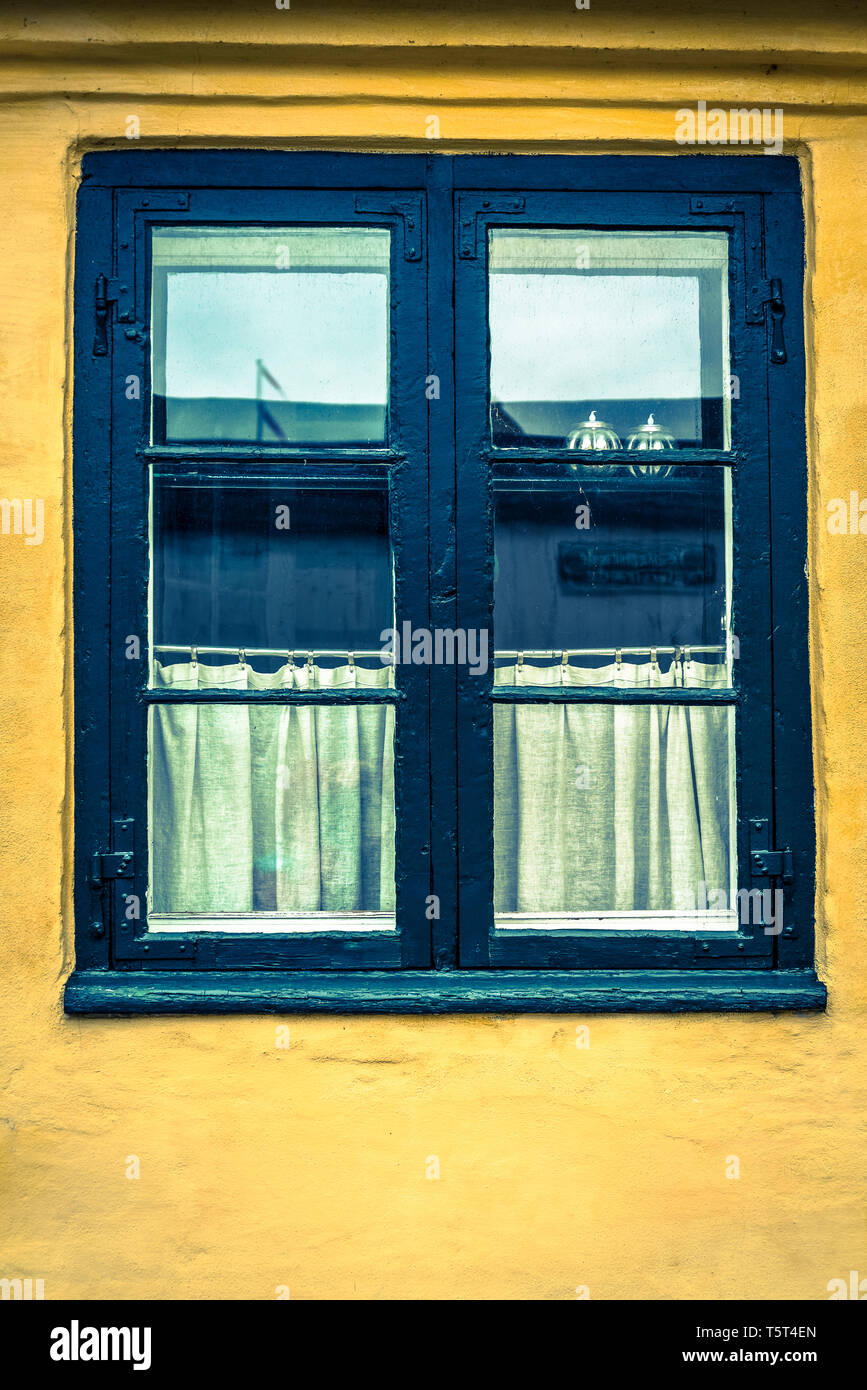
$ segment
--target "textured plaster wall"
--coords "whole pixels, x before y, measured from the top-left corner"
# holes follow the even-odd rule
[[[828,1280],[867,1268],[864,1137],[867,926],[863,674],[867,661],[867,538],[827,534],[826,502],[867,488],[867,255],[867,84],[850,61],[865,37],[854,6],[827,5],[800,29],[795,4],[776,33],[742,15],[721,28],[695,3],[673,25],[670,5],[653,40],[604,17],[580,63],[569,45],[587,44],[591,16],[570,14],[568,39],[546,5],[542,30],[519,11],[447,31],[454,55],[437,54],[431,13],[320,20],[293,0],[292,18],[265,5],[245,21],[202,6],[82,7],[77,30],[44,8],[26,25],[27,5],[0,5],[0,188],[0,495],[45,499],[44,543],[0,536],[0,1029],[0,1275],[44,1277],[46,1297],[272,1298],[282,1284],[297,1298],[573,1298],[581,1285],[595,1298],[827,1297]],[[62,1014],[61,987],[74,959],[70,890],[71,804],[69,301],[75,179],[82,149],[124,142],[126,116],[140,116],[142,143],[423,148],[426,116],[440,115],[443,148],[673,151],[674,109],[702,98],[720,104],[785,106],[786,149],[802,156],[807,193],[812,651],[819,844],[817,919],[819,966],[831,996],[827,1016],[324,1018],[69,1019]],[[345,44],[418,40],[391,54],[322,53],[343,27]],[[635,49],[667,45],[683,50],[678,63],[637,59]],[[588,1023],[590,1047],[576,1048],[576,1028]],[[740,1158],[740,1180],[725,1178],[731,1155]],[[521,38],[546,50],[539,56],[513,47]],[[140,1159],[140,1178],[126,1178],[130,1155]],[[290,1048],[275,1045],[282,1024],[289,1024]],[[486,51],[508,32],[508,53]]]

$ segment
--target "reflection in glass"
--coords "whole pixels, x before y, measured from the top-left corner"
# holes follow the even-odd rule
[[[489,234],[489,287],[491,432],[494,445],[565,446],[571,434],[595,412],[624,443],[650,416],[684,447],[729,448],[728,242],[723,232],[657,232],[544,229],[492,229]]]
[[[559,661],[564,651],[575,666],[609,667],[617,649],[625,656],[649,659],[653,650],[670,659],[681,649],[725,674],[731,670],[730,600],[731,490],[728,469],[680,466],[668,473],[633,476],[625,466],[578,467],[572,483],[557,482],[531,488],[502,484],[495,489],[495,654],[523,652],[529,659]]]
[[[194,441],[254,442],[264,445],[329,443],[335,445],[382,444],[386,436],[390,231],[379,227],[164,227],[153,232],[153,442]]]
[[[320,487],[241,479],[212,483],[172,476],[155,478],[153,504],[153,563],[152,596],[153,649],[160,664],[189,660],[193,646],[212,665],[235,658],[242,649],[257,672],[271,672],[284,663],[289,653],[331,654],[329,662],[352,653],[375,657],[381,648],[380,633],[393,624],[393,586],[385,489],[336,484]]]
[[[163,704],[151,707],[149,733],[151,902],[148,922],[151,930],[267,931],[393,929],[394,891],[394,709],[384,705],[343,706]],[[176,689],[208,684],[202,673],[190,680],[187,668],[174,667]],[[387,675],[383,669],[355,674],[356,684],[383,685]],[[285,670],[257,683],[285,684]]]
[[[679,705],[497,704],[494,711],[494,774],[495,908],[500,928],[535,925],[599,927],[629,930],[731,930],[736,926],[732,708]],[[622,663],[620,684],[674,686],[675,670]],[[511,671],[505,673],[506,684],[547,683],[560,674]],[[695,662],[687,679],[698,686],[715,683],[714,669]],[[569,672],[563,677],[567,683],[594,684],[592,672]]]

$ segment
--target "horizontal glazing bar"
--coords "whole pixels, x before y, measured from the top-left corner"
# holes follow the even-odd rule
[[[669,686],[665,687],[628,688],[568,685],[546,686],[515,686],[497,685],[489,693],[496,702],[513,703],[547,703],[656,704],[719,705],[738,704],[740,693],[732,688],[696,689]]]
[[[302,690],[285,688],[273,689],[239,689],[215,687],[187,690],[168,687],[157,689],[144,689],[139,693],[146,704],[245,704],[309,704],[313,705],[342,704],[383,704],[396,703],[404,698],[403,692],[387,687],[371,687],[367,686]]]

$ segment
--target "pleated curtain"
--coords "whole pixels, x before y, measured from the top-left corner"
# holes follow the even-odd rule
[[[171,914],[394,911],[394,711],[392,705],[347,706],[159,704],[152,707],[150,732],[152,911]],[[498,704],[494,708],[494,810],[495,910],[498,914],[690,911],[714,890],[730,891],[732,727],[729,708],[675,704]],[[391,668],[287,664],[273,674],[258,673],[247,663],[215,667],[199,662],[156,667],[156,684],[165,689],[383,688],[394,680]],[[724,667],[692,661],[623,663],[594,668],[525,662],[496,668],[495,682],[507,685],[566,685],[712,689],[726,684]]]
[[[730,893],[730,709],[709,706],[569,703],[496,704],[494,711],[494,782],[495,911],[499,913],[685,911],[702,905],[702,887]],[[507,686],[536,685],[711,688],[726,684],[724,667],[691,661],[671,661],[666,670],[658,662],[624,663],[593,668],[525,663],[499,667],[494,680]]]
[[[150,731],[152,910],[157,913],[394,911],[394,707],[357,704],[337,706],[190,704],[152,706]],[[393,680],[392,668],[330,667],[287,664],[275,673],[258,673],[246,662],[217,667],[198,661],[156,667],[156,684],[163,689],[289,689],[382,688]]]

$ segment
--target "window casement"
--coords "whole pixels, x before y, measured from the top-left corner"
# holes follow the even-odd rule
[[[798,162],[783,157],[440,156],[137,151],[86,155],[77,207],[74,370],[75,844],[76,967],[64,996],[70,1012],[727,1010],[822,1007],[813,959],[814,835],[807,631],[803,223]]]

